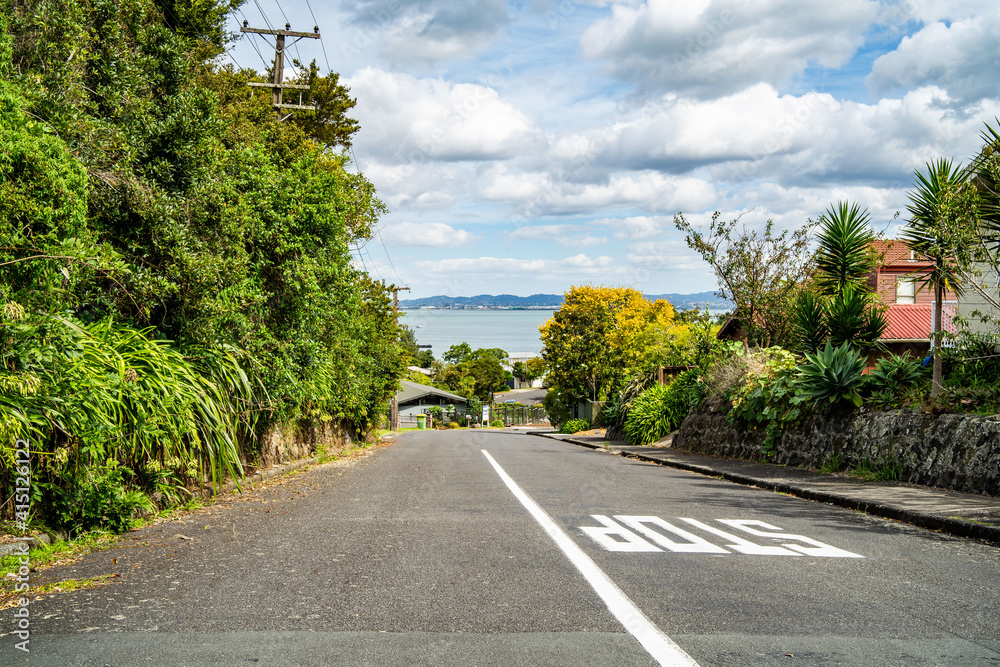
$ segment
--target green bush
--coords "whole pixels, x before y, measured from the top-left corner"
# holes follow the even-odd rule
[[[862,382],[862,373],[865,367],[865,359],[846,342],[834,347],[828,340],[825,347],[814,354],[805,353],[807,363],[800,367],[797,374],[797,382],[803,395],[813,400],[822,401],[835,405],[846,401],[859,408],[862,404],[862,399],[858,389]]]
[[[550,424],[555,427],[559,428],[566,422],[571,419],[571,414],[568,407],[555,390],[549,390],[544,397],[542,404],[545,409]]]
[[[692,406],[700,400],[703,394],[703,386],[700,382],[696,370],[690,370],[681,374],[668,385],[654,385],[638,396],[630,407],[624,429],[626,437],[630,443],[641,445],[651,444],[676,429],[688,414]]]
[[[489,424],[493,428],[503,428],[505,425],[504,421],[501,419],[495,419]]]
[[[914,385],[926,377],[926,370],[919,360],[915,360],[907,354],[902,355],[893,355],[879,360],[875,367],[865,378],[864,386],[874,392],[887,390],[897,395]]]
[[[591,423],[584,419],[572,419],[563,423],[558,432],[565,434],[570,434],[588,430],[591,428]]]
[[[119,533],[131,528],[134,516],[138,511],[153,512],[155,508],[150,500],[141,491],[126,488],[125,475],[127,470],[115,461],[110,459],[102,466],[96,466],[72,477],[67,488],[50,487],[52,500],[51,505],[55,527],[68,530],[72,535],[94,529],[104,529]]]
[[[727,417],[732,425],[740,422],[755,427],[764,426],[766,434],[763,444],[765,456],[769,455],[777,439],[785,429],[796,425],[802,417],[800,403],[806,398],[799,393],[795,378],[795,356],[782,348],[773,347],[757,351],[746,359],[747,372],[742,381],[734,385],[723,394],[732,404]]]

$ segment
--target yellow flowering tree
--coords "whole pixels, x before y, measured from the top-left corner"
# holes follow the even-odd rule
[[[651,340],[646,333],[650,327],[669,327],[674,317],[674,310],[671,304],[663,300],[651,302],[633,288],[585,285],[572,287],[565,294],[564,304],[540,328],[544,359],[548,370],[547,385],[565,400],[581,399],[604,400],[621,386],[641,364]]]

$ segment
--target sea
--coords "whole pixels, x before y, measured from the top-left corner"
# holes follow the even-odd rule
[[[451,346],[466,342],[472,349],[485,348],[499,348],[511,355],[540,354],[542,348],[538,327],[553,316],[554,310],[526,310],[482,309],[470,310],[421,308],[402,311],[406,314],[399,321],[413,329],[419,345],[430,345],[435,357],[439,359]]]

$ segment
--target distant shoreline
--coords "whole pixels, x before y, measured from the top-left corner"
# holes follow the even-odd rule
[[[564,294],[535,294],[525,297],[508,294],[494,295],[482,294],[469,297],[440,295],[415,299],[399,300],[399,307],[404,310],[456,310],[477,311],[500,310],[541,310],[550,311],[560,309],[564,300]],[[663,299],[671,303],[678,310],[700,309],[727,310],[732,309],[733,305],[720,298],[712,291],[690,294],[643,294],[645,298],[651,301]]]

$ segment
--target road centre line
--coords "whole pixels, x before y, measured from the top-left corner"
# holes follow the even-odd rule
[[[507,486],[589,583],[615,617],[640,643],[661,666],[677,666],[698,667],[698,663],[656,626],[649,619],[608,576],[548,515],[544,510],[527,495],[501,467],[485,449],[481,451]]]

